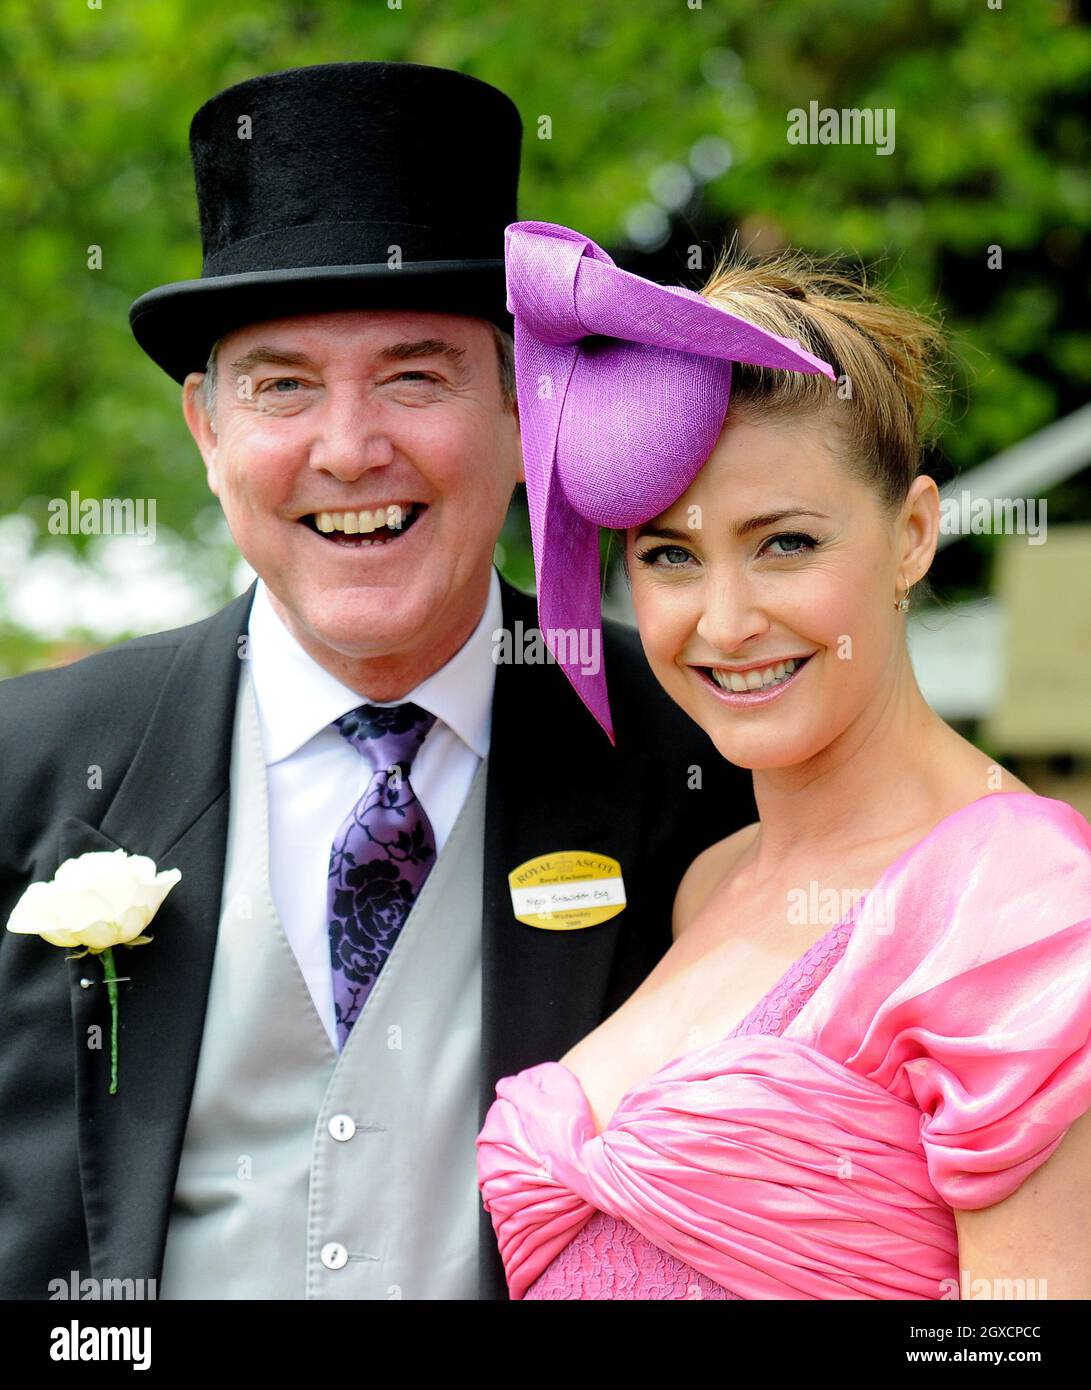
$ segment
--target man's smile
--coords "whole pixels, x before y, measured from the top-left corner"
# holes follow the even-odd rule
[[[427,509],[427,504],[413,501],[399,501],[361,509],[309,513],[299,518],[300,523],[324,540],[337,545],[359,548],[389,544],[403,537]]]

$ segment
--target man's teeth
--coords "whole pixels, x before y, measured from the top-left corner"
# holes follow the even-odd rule
[[[757,668],[744,673],[729,672],[710,668],[712,677],[721,688],[739,693],[758,690],[784,681],[802,664],[802,660],[791,659],[763,668]]]
[[[404,504],[393,504],[375,509],[343,512],[322,512],[315,514],[315,525],[319,531],[326,534],[340,532],[347,535],[368,534],[384,526],[392,530],[400,530],[408,519],[414,508],[414,503]]]

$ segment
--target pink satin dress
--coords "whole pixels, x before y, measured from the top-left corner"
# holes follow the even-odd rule
[[[1067,803],[1026,793],[995,793],[959,809],[896,860],[850,913],[807,952],[728,1038],[675,1059],[626,1094],[600,1134],[576,1075],[558,1062],[544,1062],[501,1080],[477,1142],[479,1185],[496,1232],[512,1299],[956,1298],[960,1290],[955,1210],[985,1208],[1008,1196],[1053,1153],[1069,1126],[1091,1107],[1091,825]]]

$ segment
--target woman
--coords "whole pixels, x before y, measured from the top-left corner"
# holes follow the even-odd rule
[[[478,1140],[480,1182],[515,1298],[948,1298],[1022,1292],[1037,1297],[1091,1297],[1091,825],[1068,804],[1039,796],[945,725],[922,698],[907,655],[904,610],[934,556],[940,509],[935,482],[919,470],[938,334],[924,321],[843,280],[816,275],[796,258],[763,267],[720,264],[699,297],[628,277],[585,237],[547,224],[516,224],[507,238],[509,285],[524,369],[519,398],[544,628],[589,613],[583,526],[625,526],[625,558],[643,645],[657,679],[731,762],[752,769],[759,821],[698,855],[676,893],[673,946],[631,998],[564,1056],[503,1079]],[[712,446],[676,411],[680,370],[705,414],[717,398],[722,426]],[[709,314],[737,336],[726,383],[712,368],[730,354]],[[604,688],[580,692],[610,730]],[[677,316],[692,312],[690,354],[679,352]],[[797,364],[771,362],[775,344],[803,346]],[[579,344],[586,332],[628,337],[628,344]],[[621,402],[610,432],[594,405]],[[764,348],[738,325],[765,331]]]

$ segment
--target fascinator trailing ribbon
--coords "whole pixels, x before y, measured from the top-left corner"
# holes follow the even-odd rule
[[[674,503],[690,486],[717,442],[728,408],[732,362],[835,376],[832,368],[797,343],[749,323],[685,287],[661,286],[618,268],[608,254],[586,236],[560,225],[529,221],[511,223],[505,230],[507,306],[513,317],[518,402],[536,576],[539,621],[544,640],[589,710],[614,742],[601,650],[601,614],[598,527],[623,528],[644,524]]]

